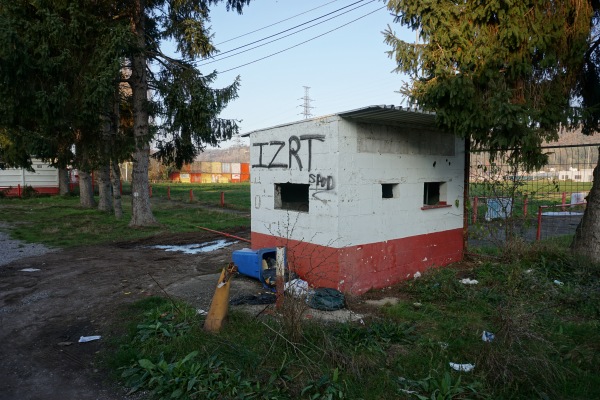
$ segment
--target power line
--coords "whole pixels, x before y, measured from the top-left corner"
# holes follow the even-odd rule
[[[304,44],[328,34],[357,21],[383,9],[386,8],[386,5],[355,19],[333,29],[302,42],[295,45],[274,53],[270,54],[266,56],[238,66],[222,71],[218,71],[219,73],[223,73],[231,71],[263,60],[282,53]]]
[[[295,27],[281,32],[259,40],[222,53],[217,56],[218,58],[197,65],[204,66],[235,56],[266,45],[299,33],[308,29],[344,15],[366,5],[368,5],[376,0],[371,0],[370,2],[363,4],[339,14],[304,28],[297,31],[270,41],[250,48],[224,57],[220,57],[220,56],[242,48],[248,46],[252,44],[257,43],[280,34],[295,28],[301,25]],[[310,21],[309,22],[316,20],[316,19]]]
[[[229,42],[234,40],[260,31],[279,24],[297,17],[326,6],[339,0],[333,0],[329,2],[322,5],[287,18],[255,30],[246,33],[226,40],[216,44],[216,46]]]
[[[220,55],[226,54],[243,48],[263,41],[282,34],[286,32],[290,31],[302,26],[318,20],[347,8],[348,8],[366,0],[360,0],[356,2],[333,11],[303,23],[268,36],[263,38],[232,49],[226,51],[219,54]],[[376,0],[372,0],[360,6],[362,6],[373,2]]]

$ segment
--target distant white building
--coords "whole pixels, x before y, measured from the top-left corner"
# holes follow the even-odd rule
[[[571,180],[577,182],[593,182],[593,169],[579,169],[571,168],[567,171],[563,170],[557,172],[559,180]]]
[[[45,162],[34,158],[32,167],[34,168],[35,172],[28,171],[21,168],[12,168],[0,169],[0,191],[4,191],[8,196],[18,196],[25,187],[29,186],[35,189],[38,193],[51,194],[59,194],[59,178],[58,169]]]
[[[463,259],[463,227],[465,150],[464,141],[435,127],[434,115],[392,106],[374,106],[250,132],[251,156],[252,247],[256,249],[278,246],[286,246],[288,263],[293,270],[316,287],[333,287],[347,292],[361,293],[373,288],[385,287],[432,267],[442,266]]]

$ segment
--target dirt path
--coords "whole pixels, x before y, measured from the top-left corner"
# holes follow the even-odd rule
[[[182,299],[199,308],[208,309],[218,275],[218,271],[230,261],[232,251],[249,246],[244,242],[236,242],[222,249],[198,255],[164,251],[147,247],[156,244],[176,244],[199,243],[222,238],[210,233],[201,233],[167,236],[115,245],[86,247],[57,251],[13,261],[0,267],[0,399],[57,399],[126,399],[124,391],[107,380],[106,372],[97,367],[94,357],[114,332],[110,331],[111,322],[115,317],[117,309],[123,305],[150,295],[164,295],[161,286],[171,296]],[[258,282],[244,278],[232,281],[232,293],[253,292],[260,289]],[[102,335],[102,340],[86,343],[78,343],[79,336]],[[249,237],[248,231],[234,233],[242,237]]]

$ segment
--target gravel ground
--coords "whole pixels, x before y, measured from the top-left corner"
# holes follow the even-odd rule
[[[18,240],[10,239],[9,235],[6,232],[0,231],[0,266],[6,265],[16,260],[23,258],[34,256],[40,256],[49,252],[56,251],[55,249],[51,249],[41,244],[30,244]],[[0,229],[6,229],[7,225],[0,225]]]

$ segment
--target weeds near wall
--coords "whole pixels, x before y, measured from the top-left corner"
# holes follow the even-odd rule
[[[311,243],[319,232],[315,232],[312,237],[307,240],[305,238],[293,239],[297,224],[300,217],[300,213],[294,213],[293,218],[290,212],[286,212],[286,220],[283,224],[278,223],[275,229],[269,228],[270,235],[281,239],[280,245],[285,247],[290,280],[297,276],[298,270],[294,264],[296,260],[302,259],[304,261],[308,260],[309,267],[304,272],[307,277],[318,278],[323,278],[323,269],[329,262],[331,258],[336,254],[335,251],[319,251],[316,247],[306,252],[305,243]],[[281,320],[282,330],[286,338],[295,342],[300,342],[303,338],[303,327],[306,313],[309,308],[308,302],[311,291],[302,294],[282,293],[284,297],[281,308],[278,310]],[[336,241],[330,241],[325,247],[331,246]]]
[[[419,279],[408,281],[385,291],[385,296],[400,297],[398,304],[384,306],[381,313],[364,319],[364,323],[325,323],[303,319],[296,337],[288,336],[281,314],[263,313],[258,317],[232,311],[229,323],[219,335],[209,335],[201,329],[202,320],[191,307],[151,298],[136,318],[131,333],[114,354],[120,361],[122,379],[134,390],[149,390],[161,398],[318,399],[427,399],[568,398],[579,399],[600,398],[600,266],[570,257],[565,249],[539,245],[524,253],[517,262],[504,263],[476,260],[464,265],[428,271]],[[471,363],[475,368],[469,372],[454,371],[448,363]],[[494,341],[483,342],[483,330],[495,333]],[[464,285],[461,280],[467,277],[478,280],[478,285]]]

